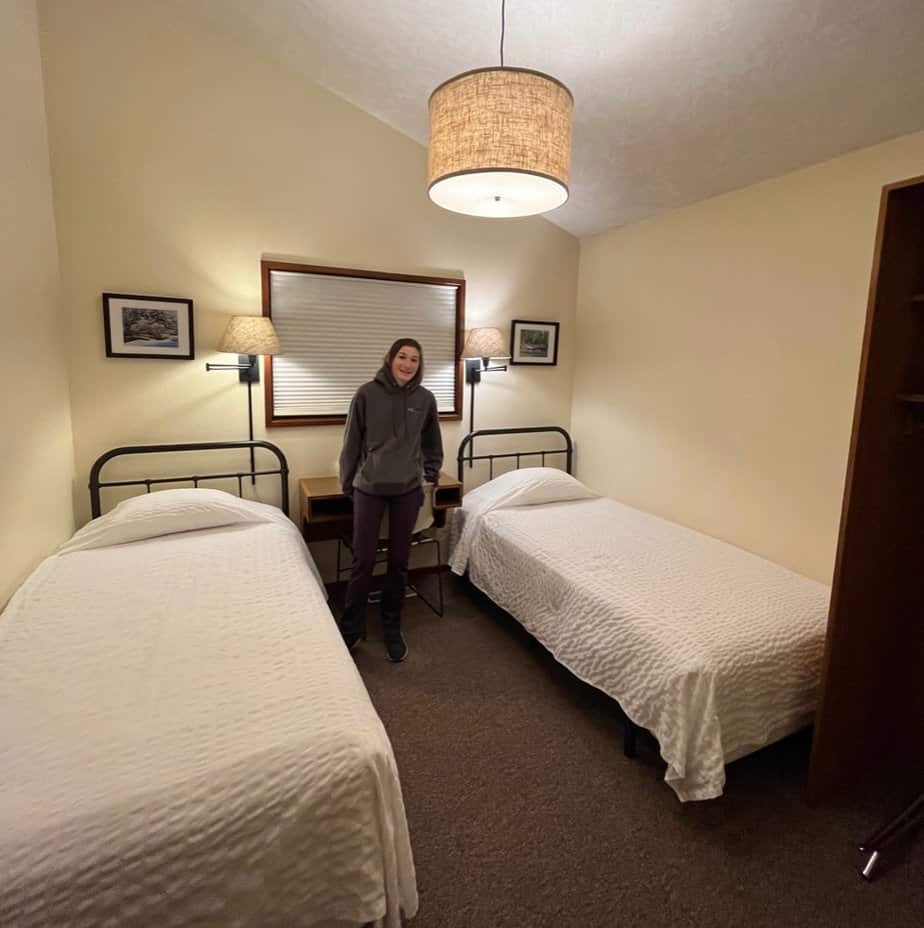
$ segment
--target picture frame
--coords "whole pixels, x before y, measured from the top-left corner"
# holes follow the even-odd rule
[[[559,322],[520,320],[511,320],[510,347],[511,353],[510,364],[557,366],[559,342]]]
[[[114,358],[129,358],[191,360],[195,358],[193,303],[192,299],[106,292],[102,293],[106,356]]]

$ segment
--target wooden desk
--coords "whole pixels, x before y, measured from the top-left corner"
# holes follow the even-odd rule
[[[303,477],[299,482],[300,522],[305,541],[313,542],[341,537],[345,531],[349,532],[352,520],[352,501],[341,492],[339,480],[336,476]],[[461,505],[463,485],[459,481],[445,473],[441,473],[434,497],[434,524],[440,527],[445,524],[446,511]]]

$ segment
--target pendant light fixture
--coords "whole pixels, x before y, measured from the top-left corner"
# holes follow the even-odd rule
[[[470,215],[501,218],[534,215],[557,208],[567,201],[570,169],[573,98],[567,87],[555,78],[535,70],[504,67],[505,2],[501,3],[500,67],[475,69],[457,75],[435,88],[429,99],[430,134],[429,141],[429,196],[434,203],[449,210]]]

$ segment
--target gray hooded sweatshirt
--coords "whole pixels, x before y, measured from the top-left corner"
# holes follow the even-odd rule
[[[339,464],[339,476],[343,492],[350,496],[354,488],[368,494],[388,496],[406,493],[420,486],[422,479],[436,484],[443,459],[443,450],[436,401],[432,393],[420,385],[421,370],[405,386],[399,386],[388,368],[384,365],[372,380],[358,389],[351,402]]]

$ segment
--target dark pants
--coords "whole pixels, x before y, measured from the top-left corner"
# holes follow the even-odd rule
[[[417,488],[407,493],[396,496],[376,496],[353,490],[353,557],[351,577],[347,590],[341,627],[344,632],[359,632],[364,628],[365,610],[374,567],[382,517],[387,508],[389,517],[389,531],[387,571],[381,603],[383,619],[387,622],[399,623],[405,591],[412,530],[423,502],[423,488]]]

